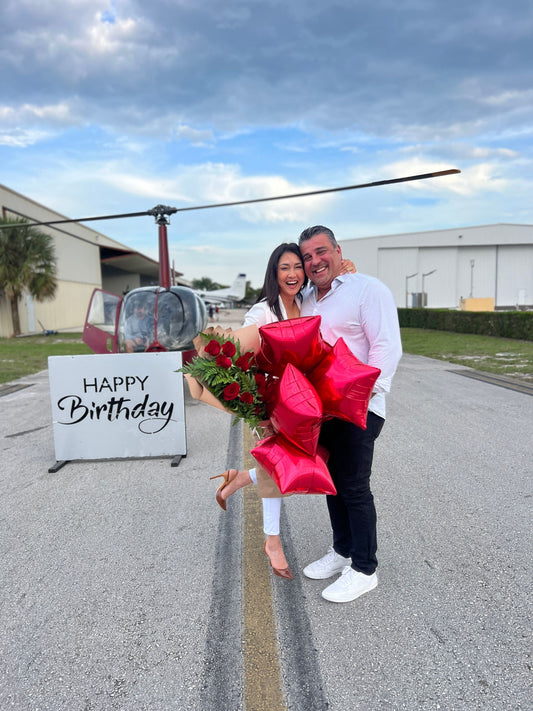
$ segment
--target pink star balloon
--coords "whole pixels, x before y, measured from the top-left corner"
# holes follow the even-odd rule
[[[324,416],[337,418],[349,421],[366,430],[366,419],[368,407],[373,387],[381,371],[377,368],[363,363],[353,355],[342,338],[339,338],[332,350],[307,376],[315,388],[321,400]]]
[[[263,326],[259,330],[262,341],[261,351],[256,356],[257,365],[260,369],[281,377],[285,367],[289,363],[295,366],[304,374],[316,366],[332,348],[322,338],[320,332],[321,316],[311,316],[277,322]]]
[[[259,442],[255,448],[250,451],[252,455],[274,480],[283,494],[293,493],[308,494],[336,494],[336,490],[326,465],[327,452],[319,446],[315,456],[308,455],[294,446],[279,433]]]
[[[277,389],[275,406],[270,410],[270,419],[276,431],[280,432],[295,445],[310,455],[316,455],[322,417],[322,404],[314,388],[306,377],[296,368],[289,363],[285,368]]]

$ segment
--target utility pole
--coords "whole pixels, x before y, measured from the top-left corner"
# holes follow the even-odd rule
[[[424,294],[425,296],[424,285],[424,278],[432,274],[438,270],[434,269],[430,271],[422,274],[422,299],[423,301],[422,306],[425,306],[424,300],[425,302]]]
[[[405,279],[406,283],[405,290],[406,304],[406,308],[408,308],[408,280],[416,276],[417,276],[418,272],[415,273],[407,276],[406,277]]]

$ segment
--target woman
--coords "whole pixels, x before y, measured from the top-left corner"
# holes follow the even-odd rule
[[[302,297],[301,292],[307,282],[300,250],[296,243],[283,243],[276,248],[271,255],[267,266],[264,283],[257,303],[246,313],[243,328],[255,324],[258,328],[270,323],[299,317]],[[225,510],[227,499],[237,490],[251,483],[258,483],[263,505],[263,519],[266,538],[264,549],[274,573],[279,576],[288,579],[293,578],[282,548],[280,534],[281,493],[273,481],[260,467],[247,471],[231,469],[211,479],[223,477],[224,481],[219,487],[216,494],[217,503]],[[355,268],[351,260],[343,260],[342,273],[355,272]]]

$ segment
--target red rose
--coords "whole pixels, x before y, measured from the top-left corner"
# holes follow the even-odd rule
[[[237,367],[245,371],[249,370],[250,366],[249,359],[249,354],[247,353],[237,358],[237,359],[235,363]]]
[[[256,383],[258,388],[258,392],[260,396],[263,396],[266,390],[266,381],[265,376],[261,373],[256,373],[254,377]]]
[[[234,382],[225,387],[223,391],[223,396],[226,401],[235,400],[238,396],[240,391],[240,387],[238,383]]]
[[[222,349],[222,351],[225,355],[229,357],[233,357],[234,356],[236,352],[236,348],[235,344],[231,341],[227,341],[223,344]]]
[[[217,356],[220,352],[220,344],[215,340],[211,340],[206,346],[204,350],[208,354],[213,356]]]
[[[279,392],[278,388],[280,383],[279,379],[275,378],[269,378],[266,382],[264,387],[260,390],[263,397],[266,401],[271,403],[276,402]]]
[[[228,369],[231,367],[232,363],[231,359],[225,356],[226,355],[219,354],[216,359],[216,365],[224,368]]]
[[[245,392],[241,394],[239,398],[243,403],[247,404],[251,404],[253,401],[253,395],[249,392]]]

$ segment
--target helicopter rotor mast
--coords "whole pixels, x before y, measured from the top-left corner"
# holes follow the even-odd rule
[[[159,248],[159,285],[165,289],[170,289],[170,271],[168,242],[167,225],[170,223],[169,216],[178,212],[177,208],[162,205],[159,205],[147,211],[147,214],[154,216],[158,226]]]

